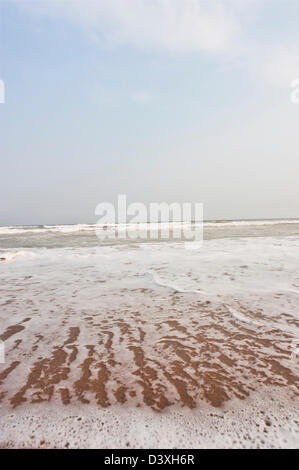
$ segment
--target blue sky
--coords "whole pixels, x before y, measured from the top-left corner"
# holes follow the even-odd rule
[[[118,194],[126,193],[129,202],[182,201],[204,202],[205,218],[232,218],[299,217],[299,200],[297,177],[299,172],[298,145],[299,106],[290,102],[291,82],[299,77],[299,2],[295,0],[155,0],[42,1],[0,0],[0,77],[6,85],[6,104],[0,104],[1,205],[0,225],[91,222],[97,220],[93,210],[100,201],[115,202]]]

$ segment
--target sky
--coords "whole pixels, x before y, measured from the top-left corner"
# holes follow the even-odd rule
[[[291,101],[292,84],[299,76],[299,0],[0,0],[0,78],[5,85],[5,103],[0,105],[0,225],[84,223],[96,221],[95,208],[99,202],[116,202],[118,194],[126,194],[129,202],[199,202],[204,204],[204,219],[299,218],[299,105]]]

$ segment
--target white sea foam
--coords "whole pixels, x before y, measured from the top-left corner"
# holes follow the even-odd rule
[[[226,305],[226,306],[233,317],[239,321],[249,324],[256,325],[258,326],[262,324],[250,318],[241,312],[232,307]]]
[[[168,283],[160,279],[155,273],[149,272],[147,273],[151,275],[154,282],[157,286],[164,287],[178,293],[182,293],[203,294],[203,292],[199,290],[191,289],[185,289],[176,285],[174,285],[170,283]]]
[[[296,422],[298,414],[296,404],[286,400],[277,388],[266,392],[253,393],[251,397],[240,403],[237,401],[229,406],[216,410],[203,403],[197,410],[174,407],[160,413],[144,408],[135,409],[118,406],[106,409],[76,405],[61,406],[43,404],[28,408],[24,407],[20,410],[1,413],[1,419],[5,426],[0,436],[0,447],[29,448],[110,448],[125,449],[136,448],[165,449],[197,449],[206,448],[210,449],[225,448],[243,449],[254,448],[298,448],[299,432]]]
[[[0,261],[11,261],[19,259],[30,258],[35,258],[40,256],[40,252],[36,251],[28,250],[24,249],[20,250],[14,249],[16,250],[0,250]]]
[[[110,447],[294,447],[298,445],[298,410],[296,401],[291,394],[296,392],[295,377],[299,373],[298,359],[294,353],[298,338],[299,237],[250,237],[206,240],[200,250],[192,252],[184,248],[184,243],[156,243],[54,248],[12,248],[0,250],[0,277],[0,333],[12,333],[11,326],[17,326],[16,332],[5,340],[7,365],[0,365],[0,372],[16,362],[21,362],[4,378],[0,393],[4,393],[0,410],[1,421],[0,446],[28,447],[33,446]],[[134,349],[141,346],[144,360],[155,375],[155,384],[173,405],[158,413],[146,408],[142,387],[136,373],[140,368],[134,360]],[[33,387],[28,386],[24,395],[26,402],[12,410],[10,399],[28,383],[28,372],[41,360],[50,365],[45,372],[54,376],[52,403],[47,403],[47,395],[42,388],[43,381],[32,377]],[[109,366],[106,394],[112,406],[106,409],[97,406],[92,384],[99,371],[98,356]],[[166,370],[179,375],[178,364],[185,375],[181,377],[190,396],[199,407],[191,411],[179,407],[181,397],[164,374]],[[82,374],[82,366],[94,351],[90,367],[91,381],[82,393],[91,404],[83,406],[76,392],[76,384]],[[204,399],[203,391],[209,392],[209,379],[229,400],[217,409],[210,407]],[[125,405],[115,407],[115,391],[120,382],[136,393],[133,397],[127,392]],[[62,408],[59,388],[69,388],[72,403]],[[55,372],[55,353],[63,351],[67,366],[61,365],[60,375]],[[80,333],[73,343],[68,341],[70,328],[79,328]],[[261,395],[250,392],[263,389],[266,380],[279,388],[273,392],[267,386]],[[46,401],[40,405],[30,402],[39,397]],[[72,351],[77,348],[79,354],[71,361]],[[108,332],[113,335],[109,352]],[[67,379],[63,378],[66,368],[70,370]],[[177,352],[172,342],[177,342]]]

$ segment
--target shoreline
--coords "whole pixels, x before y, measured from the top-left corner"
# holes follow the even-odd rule
[[[0,365],[0,441],[2,447],[22,447],[55,446],[69,446],[125,448],[128,441],[131,447],[213,447],[260,446],[293,447],[298,443],[298,304],[298,240],[278,237],[265,239],[214,240],[205,244],[205,250],[194,253],[174,244],[149,246],[119,247],[84,250],[49,250],[32,257],[19,257],[1,264],[1,325],[0,338],[5,343],[5,363]]]

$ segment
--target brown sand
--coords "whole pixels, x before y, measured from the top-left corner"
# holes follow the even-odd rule
[[[69,325],[72,317],[66,312],[61,323],[57,325],[57,341],[51,342],[46,329],[39,333],[33,333],[28,317],[20,323],[9,326],[0,337],[12,346],[7,355],[8,363],[0,367],[0,401],[15,409],[23,403],[35,403],[48,402],[55,399],[66,405],[78,402],[86,404],[95,403],[102,407],[118,404],[145,405],[159,411],[170,405],[177,403],[193,409],[203,399],[215,407],[219,407],[232,398],[244,399],[253,391],[265,386],[277,386],[286,390],[293,397],[298,396],[298,377],[293,370],[290,348],[292,337],[273,327],[273,321],[269,322],[272,326],[256,329],[235,320],[223,305],[220,312],[213,311],[210,303],[194,301],[190,303],[188,312],[180,310],[180,297],[170,293],[175,309],[163,321],[152,318],[147,320],[136,311],[128,309],[121,314],[111,311],[99,320],[97,314],[82,315],[81,323]],[[19,349],[24,335],[32,340],[31,353],[23,356]],[[248,316],[254,318],[254,312],[245,312]]]

